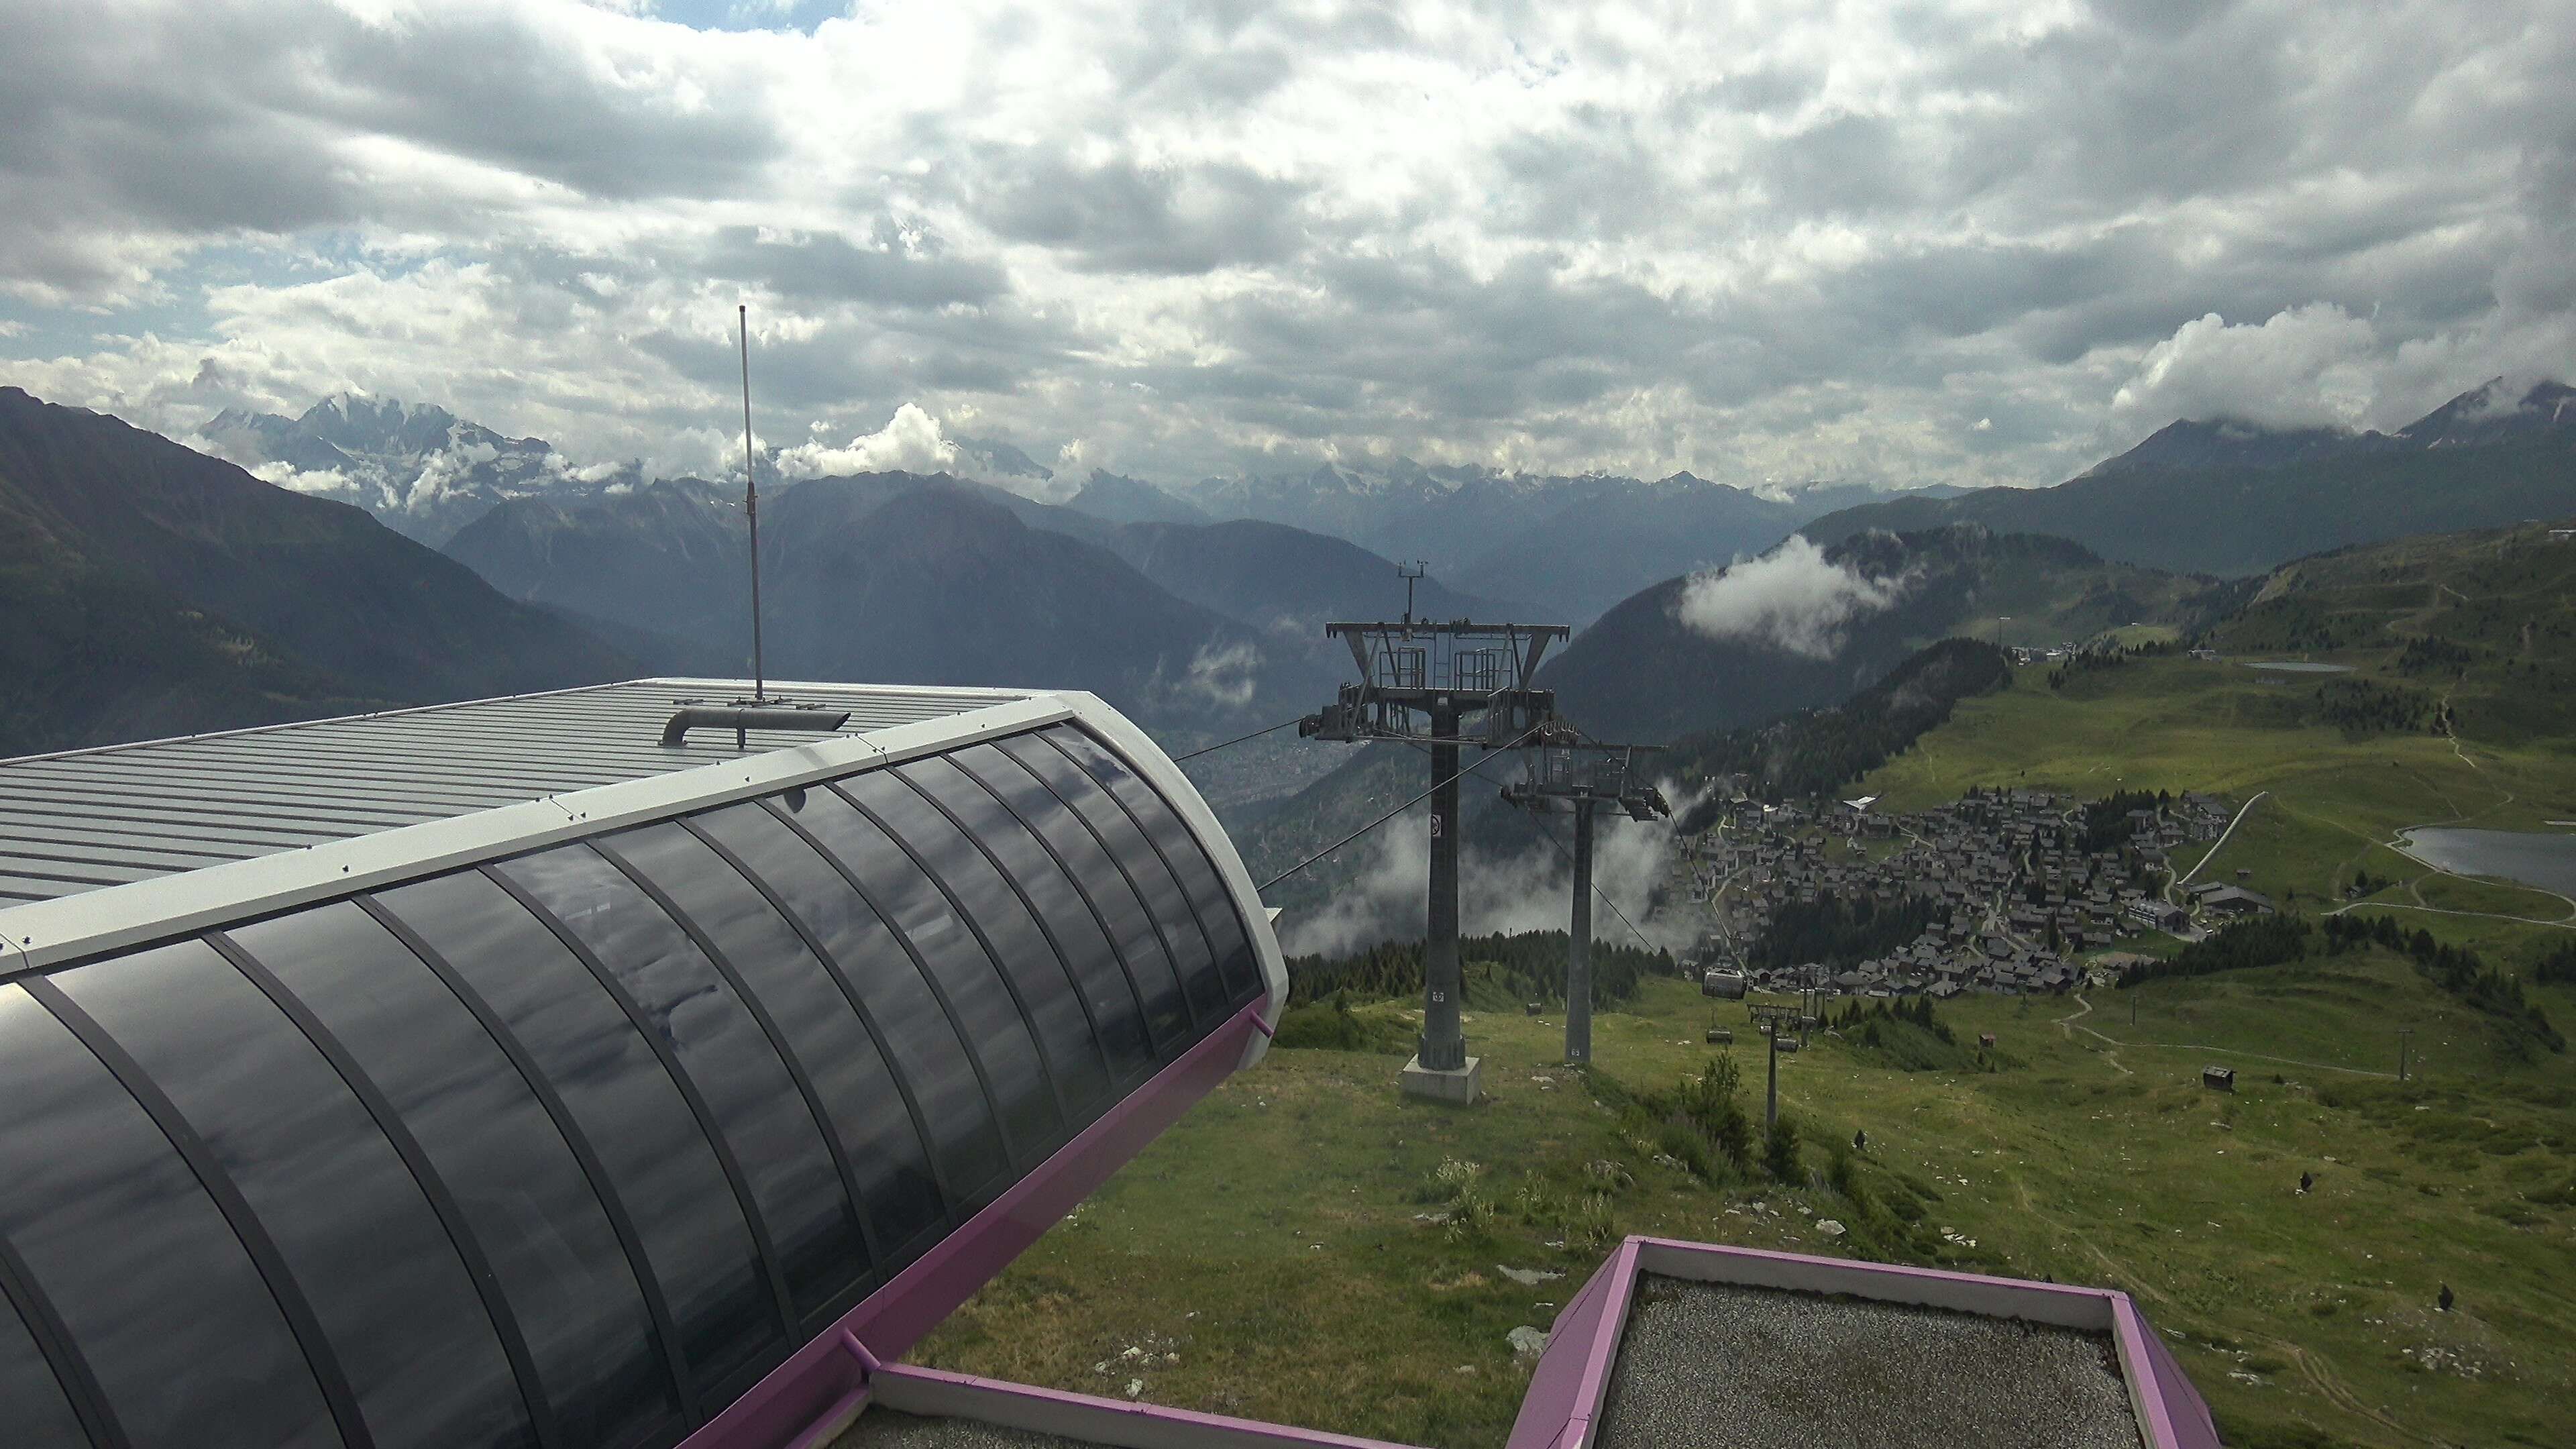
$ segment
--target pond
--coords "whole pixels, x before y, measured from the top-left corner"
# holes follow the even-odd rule
[[[2329,663],[2294,661],[2239,661],[2244,667],[2269,672],[2330,674],[2352,672],[2354,666]]]
[[[2419,827],[2401,832],[2407,853],[2433,866],[2458,873],[2507,879],[2565,895],[2576,895],[2576,833],[2520,832],[2444,827]]]

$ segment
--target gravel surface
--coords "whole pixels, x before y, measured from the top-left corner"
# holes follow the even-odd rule
[[[869,1407],[834,1444],[831,1449],[1086,1449],[1085,1442],[1036,1432],[998,1426],[967,1419],[920,1417],[881,1407]]]
[[[1802,1449],[1825,1445],[1864,1449],[2139,1449],[2141,1441],[2109,1335],[1924,1307],[1886,1304],[1787,1290],[1717,1284],[1643,1276],[1609,1391],[1599,1449]]]

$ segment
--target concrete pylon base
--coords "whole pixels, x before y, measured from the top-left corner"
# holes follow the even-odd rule
[[[1400,1088],[1405,1095],[1444,1102],[1454,1105],[1472,1105],[1481,1094],[1481,1058],[1468,1057],[1463,1068],[1451,1070],[1423,1068],[1418,1055],[1408,1060],[1400,1075]]]

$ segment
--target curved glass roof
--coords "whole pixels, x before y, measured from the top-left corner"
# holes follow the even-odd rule
[[[0,1392],[15,1445],[629,1447],[674,1444],[1266,990],[1245,908],[1178,808],[1098,737],[1058,724],[353,893],[0,982]]]

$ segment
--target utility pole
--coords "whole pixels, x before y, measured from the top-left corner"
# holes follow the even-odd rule
[[[757,509],[756,474],[748,379],[747,304],[738,304],[746,469],[746,486],[744,509],[749,527],[753,661],[755,681],[754,704],[765,703],[765,685],[760,598],[760,557]]]
[[[1530,756],[1529,778],[1502,788],[1505,802],[1540,813],[1570,808],[1574,816],[1573,877],[1566,984],[1567,1007],[1564,1061],[1577,1066],[1591,1061],[1590,951],[1592,942],[1593,836],[1597,807],[1606,803],[1641,821],[1671,814],[1669,805],[1654,786],[1636,783],[1631,772],[1639,746],[1547,743]]]
[[[1748,1008],[1768,1042],[1768,1077],[1766,1095],[1765,1134],[1776,1128],[1778,1116],[1777,1067],[1779,1051],[1779,1031],[1790,1017],[1803,1017],[1803,1007],[1756,1004]]]
[[[1460,1020],[1458,869],[1460,746],[1471,744],[1487,750],[1518,749],[1554,727],[1554,693],[1531,686],[1547,647],[1571,636],[1567,626],[1420,621],[1412,617],[1411,587],[1423,573],[1400,568],[1408,583],[1408,614],[1402,622],[1329,622],[1326,634],[1349,647],[1360,682],[1343,685],[1334,701],[1299,722],[1300,737],[1346,742],[1397,740],[1427,747],[1432,763],[1430,864],[1428,869],[1425,1016],[1416,1054],[1399,1076],[1406,1094],[1470,1105],[1480,1093],[1480,1061],[1467,1053]]]
[[[1765,1129],[1766,1137],[1776,1130],[1778,1113],[1777,1106],[1777,1074],[1778,1052],[1777,1023],[1766,1032],[1767,1048],[1767,1075]]]
[[[1592,829],[1595,801],[1588,797],[1575,800],[1575,835],[1566,994],[1565,1061],[1580,1066],[1591,1061],[1591,983],[1590,950],[1592,934],[1591,901],[1593,866]]]
[[[1433,737],[1431,756],[1435,785],[1432,800],[1427,922],[1425,1023],[1416,1058],[1422,1068],[1434,1072],[1462,1072],[1468,1067],[1458,1001],[1463,986],[1459,959],[1458,838],[1458,711],[1451,695],[1435,697],[1430,714]]]

